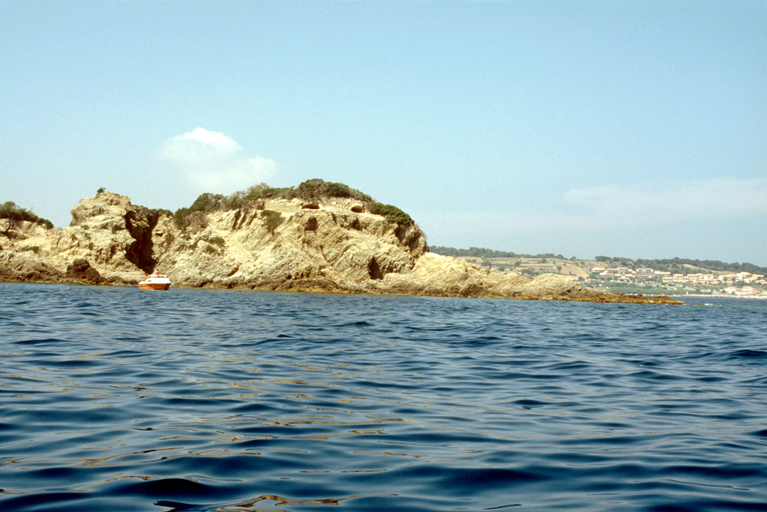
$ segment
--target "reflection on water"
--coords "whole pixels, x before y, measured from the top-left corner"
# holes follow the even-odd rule
[[[767,360],[766,303],[724,301],[722,306],[657,307],[593,304],[180,290],[146,294],[133,289],[1,284],[0,289],[0,401],[0,507],[4,510],[310,510],[331,506],[359,510],[499,510],[507,508],[597,510],[733,510],[767,508],[767,443],[764,364]]]

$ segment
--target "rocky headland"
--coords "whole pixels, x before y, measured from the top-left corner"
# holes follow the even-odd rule
[[[585,288],[566,278],[550,274],[532,278],[494,273],[460,259],[430,254],[424,233],[403,211],[366,200],[370,198],[344,187],[342,196],[317,194],[329,184],[313,179],[309,188],[300,185],[298,197],[263,193],[254,189],[230,199],[210,194],[201,196],[192,208],[178,211],[154,210],[132,204],[129,197],[105,191],[84,199],[72,209],[71,225],[61,230],[40,222],[0,218],[0,281],[136,285],[146,273],[165,272],[175,286],[352,293],[371,293],[461,297],[473,297],[647,303],[679,303],[667,297],[650,297],[620,294]]]

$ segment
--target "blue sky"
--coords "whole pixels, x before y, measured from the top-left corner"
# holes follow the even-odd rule
[[[101,187],[130,196],[135,204],[172,210],[190,205],[201,192],[231,193],[264,181],[273,186],[294,186],[311,177],[344,183],[409,212],[427,234],[430,245],[475,246],[526,253],[556,253],[584,258],[600,255],[652,258],[682,257],[767,264],[767,1],[599,1],[377,2],[16,1],[0,0],[0,201],[11,200],[64,228],[71,220],[69,209]]]

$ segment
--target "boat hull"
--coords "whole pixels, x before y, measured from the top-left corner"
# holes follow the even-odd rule
[[[139,288],[147,290],[165,290],[169,289],[170,285],[169,283],[145,283],[141,282],[143,283],[139,283]]]

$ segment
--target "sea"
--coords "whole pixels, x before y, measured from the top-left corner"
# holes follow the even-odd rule
[[[136,288],[0,283],[0,511],[507,511],[739,511],[767,509],[767,300],[684,298],[689,304],[674,306],[186,289],[142,291]]]

